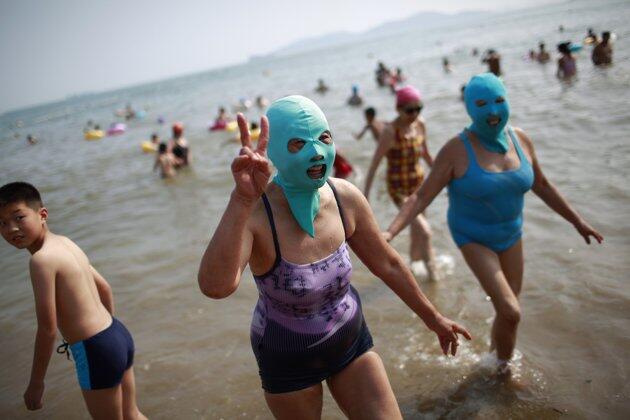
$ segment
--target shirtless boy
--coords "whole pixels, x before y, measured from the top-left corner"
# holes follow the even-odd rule
[[[112,316],[114,308],[113,296],[109,283],[91,266],[87,257],[79,247],[68,238],[52,233],[47,226],[48,213],[36,188],[25,182],[13,182],[0,187],[0,233],[8,243],[19,249],[26,249],[31,253],[30,272],[35,301],[37,328],[33,361],[29,384],[23,397],[28,410],[35,410],[43,407],[44,379],[55,343],[57,327],[64,338],[64,344],[60,348],[66,351],[69,345],[75,362],[79,383],[89,412],[94,419],[145,419],[136,404],[133,367],[134,345],[131,336],[123,324]]]

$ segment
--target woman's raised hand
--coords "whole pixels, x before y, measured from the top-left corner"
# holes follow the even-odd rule
[[[254,201],[258,199],[265,190],[269,179],[271,175],[271,166],[266,154],[269,135],[269,126],[267,118],[263,116],[260,122],[261,130],[256,148],[252,146],[247,120],[240,112],[237,117],[242,147],[239,154],[232,163],[231,169],[235,182],[235,193],[242,199],[249,201]]]
[[[438,338],[443,354],[447,356],[450,352],[455,357],[459,345],[458,338],[458,334],[463,335],[467,340],[471,340],[472,338],[469,332],[463,327],[447,318],[446,318],[439,314],[436,318],[428,327],[435,332]]]

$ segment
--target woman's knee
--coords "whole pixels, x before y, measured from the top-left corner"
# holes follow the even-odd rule
[[[514,301],[507,302],[499,307],[497,313],[498,317],[503,321],[511,325],[516,325],[520,322],[521,316],[521,310],[518,301],[514,300]]]

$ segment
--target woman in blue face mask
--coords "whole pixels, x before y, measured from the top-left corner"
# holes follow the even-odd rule
[[[521,311],[518,298],[522,283],[523,269],[523,255],[521,235],[524,194],[531,189],[552,209],[571,223],[590,245],[591,236],[601,243],[603,237],[584,220],[569,204],[556,188],[545,176],[537,160],[533,144],[522,130],[508,126],[509,108],[506,90],[501,80],[489,72],[476,76],[465,86],[464,97],[467,111],[473,123],[445,145],[438,154],[428,178],[403,206],[384,235],[389,241],[428,206],[444,187],[448,186],[449,196],[448,222],[452,237],[486,293],[491,297],[496,313],[491,335],[491,351],[497,350],[500,372],[509,374],[509,363],[515,347],[516,333]]]
[[[243,148],[231,167],[235,185],[226,209],[200,264],[198,280],[203,294],[216,299],[228,297],[238,287],[244,267],[249,264],[259,291],[250,331],[251,344],[258,366],[267,404],[276,418],[321,418],[324,379],[343,412],[351,418],[374,418],[393,419],[402,418],[381,360],[372,350],[372,338],[363,317],[358,293],[351,285],[352,267],[348,247],[402,299],[437,335],[444,353],[456,353],[458,333],[470,338],[465,329],[440,315],[423,294],[401,258],[383,239],[366,200],[358,189],[344,180],[330,178],[335,152],[332,135],[324,114],[311,100],[300,96],[290,96],[274,101],[261,121],[261,131],[256,149],[251,144],[246,120],[240,114],[238,120]],[[270,183],[271,168],[266,149],[278,172]]]

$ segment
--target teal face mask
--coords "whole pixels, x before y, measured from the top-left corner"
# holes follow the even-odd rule
[[[270,135],[268,150],[268,155],[278,172],[273,181],[283,189],[293,215],[300,227],[312,237],[315,235],[313,221],[319,210],[319,188],[325,184],[332,171],[335,157],[335,149],[333,144],[327,144],[319,140],[320,135],[329,130],[328,123],[321,109],[311,100],[303,96],[293,95],[276,100],[271,105],[266,114],[269,121]],[[303,147],[298,151],[293,153],[288,150],[289,140],[298,139],[304,141]],[[320,165],[326,165],[315,180],[309,174],[309,169]],[[311,173],[318,172],[311,169]]]
[[[507,153],[509,146],[507,136],[504,129],[507,124],[510,112],[505,86],[498,77],[491,73],[486,73],[474,76],[466,86],[464,92],[464,99],[467,111],[473,122],[468,129],[475,133],[486,150],[499,153]],[[492,117],[500,119],[497,125],[490,125],[487,120]],[[475,103],[480,100],[485,101],[485,105],[480,106]],[[500,103],[496,103],[497,97],[501,97],[505,100]]]

